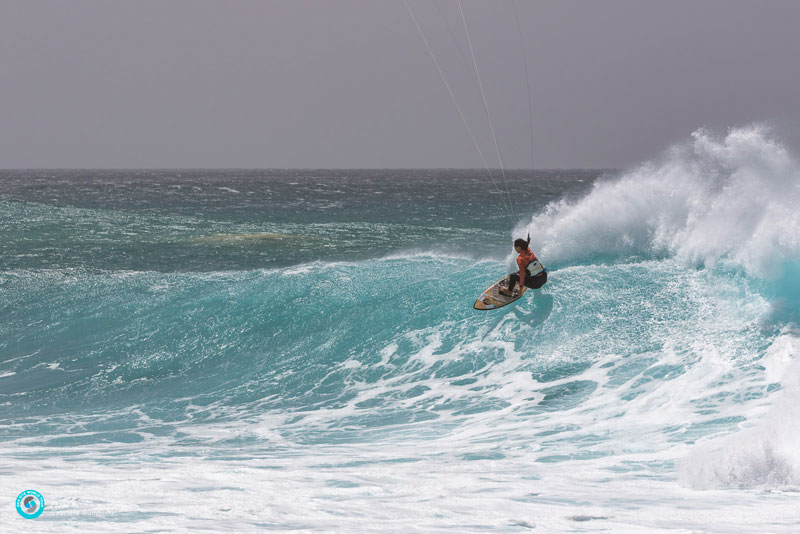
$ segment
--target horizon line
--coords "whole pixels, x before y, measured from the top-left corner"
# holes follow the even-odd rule
[[[219,171],[224,170],[247,171],[323,171],[405,171],[428,170],[457,170],[487,172],[486,168],[480,167],[6,167],[1,167],[0,172],[9,171]],[[574,171],[578,170],[585,171],[618,171],[622,168],[594,167],[560,167],[538,168],[489,168],[490,172],[515,171]]]

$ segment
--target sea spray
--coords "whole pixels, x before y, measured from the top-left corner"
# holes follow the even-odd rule
[[[562,200],[551,204],[516,233],[531,232],[533,248],[550,264],[568,265],[593,261],[624,261],[629,258],[676,257],[688,266],[713,266],[720,262],[732,265],[755,277],[771,280],[779,280],[800,262],[800,168],[785,147],[762,126],[731,129],[725,136],[717,136],[705,130],[695,132],[691,143],[674,147],[659,160],[596,182],[591,192],[577,201]]]

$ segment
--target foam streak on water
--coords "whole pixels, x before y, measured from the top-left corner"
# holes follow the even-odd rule
[[[109,181],[126,193],[102,199],[95,178],[52,187],[36,199],[6,176],[0,221],[6,240],[0,284],[0,432],[2,524],[34,532],[224,531],[453,532],[795,532],[800,476],[797,438],[800,336],[797,325],[800,181],[792,155],[764,130],[753,126],[718,136],[703,131],[657,160],[625,173],[519,174],[511,186],[530,196],[530,217],[511,232],[516,237],[530,228],[534,249],[550,269],[550,283],[507,309],[478,313],[470,307],[476,295],[505,271],[507,248],[491,245],[509,237],[506,221],[475,218],[463,206],[482,204],[479,175],[448,174],[324,176],[129,177]],[[48,508],[36,522],[18,518],[9,503],[28,487],[44,494]],[[297,188],[321,190],[324,201],[302,205]],[[175,186],[202,192],[165,199],[154,191]],[[347,194],[359,181],[373,192],[350,206]],[[293,261],[252,265],[294,250]],[[22,238],[9,225],[22,216]],[[269,192],[275,215],[264,212]],[[108,254],[93,262],[92,250]]]

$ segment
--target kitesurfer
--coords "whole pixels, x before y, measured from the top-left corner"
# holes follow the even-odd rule
[[[530,241],[530,235],[526,240],[521,238],[514,240],[514,249],[519,255],[516,260],[519,267],[519,272],[510,274],[508,278],[508,289],[501,287],[500,292],[507,296],[512,296],[515,288],[518,284],[533,289],[537,289],[543,286],[547,280],[547,274],[543,267],[536,256],[529,247]]]

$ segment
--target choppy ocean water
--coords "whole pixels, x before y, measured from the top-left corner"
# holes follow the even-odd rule
[[[485,171],[0,171],[0,500],[2,530],[40,532],[336,531],[341,532],[797,532],[800,501],[799,407],[800,166],[781,144],[759,128],[742,128],[719,137],[701,131],[657,160],[623,171],[509,171],[506,176],[517,217],[509,219]],[[549,284],[502,311],[475,312],[471,305],[480,291],[511,269],[510,241],[530,230],[534,250],[550,270]],[[36,520],[22,519],[14,509],[14,498],[28,488],[44,494],[47,510]]]

